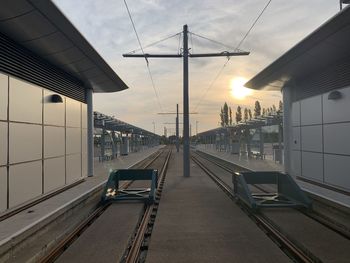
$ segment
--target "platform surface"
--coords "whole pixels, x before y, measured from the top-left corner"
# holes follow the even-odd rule
[[[218,151],[213,147],[209,145],[197,145],[196,149],[224,160],[231,163],[238,165],[253,171],[283,171],[284,168],[283,165],[270,160],[264,160],[252,158],[242,157],[228,153],[230,152]],[[302,189],[307,192],[325,199],[338,204],[347,208],[350,208],[350,196],[337,192],[316,185],[296,179],[295,180]]]
[[[17,238],[22,233],[33,227],[53,214],[58,213],[62,210],[68,209],[71,203],[75,200],[89,194],[93,189],[102,186],[107,179],[110,169],[128,168],[149,156],[164,146],[157,146],[155,147],[149,148],[142,151],[119,157],[113,160],[104,162],[95,162],[95,177],[87,177],[85,181],[59,194],[13,216],[5,220],[0,222],[0,247],[4,244],[11,242],[11,239]],[[28,214],[28,210],[34,211]]]
[[[290,262],[289,258],[278,248],[232,200],[222,192],[214,182],[191,161],[191,178],[182,177],[182,155],[175,152],[170,163],[151,239],[146,261],[151,263],[164,262],[170,263],[175,262]]]

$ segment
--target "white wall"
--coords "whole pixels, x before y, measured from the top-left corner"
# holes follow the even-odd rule
[[[341,189],[350,190],[350,176],[349,172],[350,168],[350,87],[337,90],[342,93],[342,98],[338,100],[329,100],[328,95],[330,92],[295,102],[292,105],[292,125],[293,143],[291,151],[292,175],[304,177],[310,180],[330,185]]]
[[[51,95],[56,93],[25,81],[0,73],[0,212],[29,201],[42,195],[76,181],[87,175],[86,150],[87,137],[86,120],[81,118],[86,118],[86,104],[74,100],[61,95],[64,103],[52,103],[49,99]]]

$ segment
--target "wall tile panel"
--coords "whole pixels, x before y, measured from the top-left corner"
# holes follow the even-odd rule
[[[9,144],[9,157],[10,163],[15,163],[34,160],[42,158],[42,126],[38,125],[27,124],[17,123],[10,123]]]
[[[346,88],[337,90],[342,93],[342,98],[338,100],[328,100],[329,91],[323,95],[323,115],[324,113],[323,119],[324,123],[345,122],[345,121],[349,122],[350,120],[350,87]]]
[[[7,163],[7,153],[8,147],[7,143],[8,139],[7,138],[8,130],[7,132],[8,127],[8,123],[6,122],[0,122],[0,165],[6,165]]]
[[[81,178],[81,155],[79,154],[73,154],[75,155],[70,155],[66,157],[66,172],[67,170],[66,179],[67,179],[66,184],[69,184]]]
[[[310,151],[321,152],[323,151],[322,146],[322,125],[318,125],[314,126],[307,126],[301,127],[301,149],[304,151]]]
[[[349,175],[350,167],[350,156],[346,156],[332,155],[326,154],[324,155],[325,167],[325,182],[328,183],[332,184],[332,185],[350,190],[350,173]]]
[[[343,154],[350,155],[350,123],[341,123],[337,124],[330,124],[324,125],[324,151],[327,153]]]
[[[0,120],[7,120],[7,116],[8,100],[8,76],[1,73],[0,74]]]
[[[318,153],[302,152],[302,176],[311,179],[322,182],[323,180],[323,155],[322,153]]]
[[[65,131],[64,127],[45,126],[44,129],[44,154],[45,158],[52,157],[60,156],[65,154]]]
[[[63,157],[59,157],[61,158],[56,158],[48,159],[44,161],[44,192],[46,193],[51,191],[57,188],[64,186],[65,182],[65,158]]]
[[[61,96],[63,100],[63,103],[54,103],[50,102],[50,97],[54,94],[56,94],[61,95],[52,91],[44,90],[44,99],[43,97],[44,105],[44,124],[49,125],[64,126],[65,124],[65,97]]]
[[[24,81],[23,81],[10,77],[10,99],[9,116],[11,121],[17,121],[35,123],[42,123],[42,88],[39,87]]]
[[[34,198],[38,196],[42,193],[42,161],[35,161],[37,162],[32,162],[15,165],[10,166],[9,175],[9,200],[10,208],[20,204]]]
[[[322,124],[322,97],[320,96],[315,96],[317,97],[306,98],[308,99],[301,100],[301,125],[305,125]]]
[[[67,127],[81,127],[81,103],[77,101],[73,100],[69,98],[66,98],[66,123]]]
[[[6,210],[7,206],[7,168],[5,167],[0,167],[0,212]]]

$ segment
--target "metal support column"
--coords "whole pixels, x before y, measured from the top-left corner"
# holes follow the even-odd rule
[[[264,141],[263,130],[261,126],[259,129],[259,135],[260,141],[259,139],[260,151],[260,158],[263,159],[264,153]]]
[[[188,74],[188,26],[184,24],[183,29],[183,126],[183,131],[184,129],[183,136],[183,167],[184,177],[190,177],[190,156],[189,133],[189,94],[188,87],[189,83]]]
[[[100,152],[101,157],[101,161],[104,161],[105,159],[105,142],[106,144],[105,135],[106,131],[104,125],[104,120],[103,122],[103,126],[102,131],[100,145],[101,143],[100,147],[101,153]]]
[[[94,141],[93,136],[94,130],[94,126],[93,105],[93,90],[91,89],[87,89],[86,91],[87,111],[87,148],[88,152],[87,153],[87,166],[88,164],[87,171],[87,175],[89,176],[93,176],[94,172],[94,165],[93,161],[94,157]]]
[[[291,88],[289,87],[285,87],[282,89],[283,97],[283,135],[284,159],[284,171],[289,174],[291,173],[291,160],[290,156],[291,144],[291,140],[292,136],[291,131],[291,108],[292,104],[291,99]]]

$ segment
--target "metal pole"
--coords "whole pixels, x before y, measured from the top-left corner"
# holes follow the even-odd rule
[[[176,106],[176,144],[177,152],[179,152],[179,116],[178,103]]]
[[[93,161],[94,157],[94,141],[93,136],[94,130],[94,126],[93,105],[93,90],[91,89],[86,89],[87,110],[87,151],[88,149],[87,156],[87,175],[89,176],[93,176],[94,172],[94,165]]]
[[[188,76],[188,28],[185,24],[183,27],[183,126],[184,130],[183,139],[183,167],[184,177],[190,177],[190,158],[189,135],[189,94],[188,87],[189,83]]]
[[[291,131],[292,127],[291,122],[291,108],[292,104],[291,99],[291,87],[289,86],[287,87],[283,87],[282,91],[283,97],[283,137],[284,159],[284,171],[287,173],[291,174],[291,145],[292,145],[291,141],[292,136]]]

